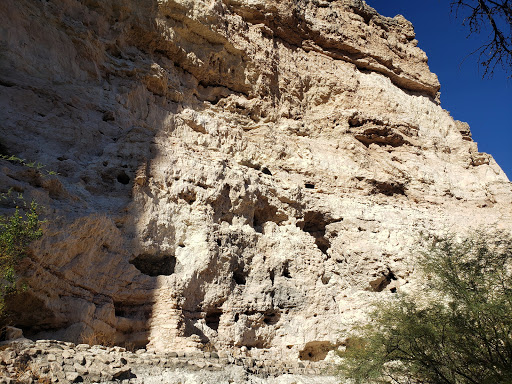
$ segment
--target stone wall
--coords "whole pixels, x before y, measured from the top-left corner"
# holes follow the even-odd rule
[[[324,363],[285,361],[262,356],[255,358],[246,352],[238,356],[223,352],[171,352],[163,353],[149,352],[143,349],[132,352],[120,347],[93,346],[48,340],[38,340],[34,343],[25,338],[3,346],[0,352],[0,384],[29,383],[76,383],[80,382],[93,383],[161,383],[165,384],[184,383],[290,383],[299,381],[303,383],[335,383],[336,379],[328,374],[334,369],[331,365]]]

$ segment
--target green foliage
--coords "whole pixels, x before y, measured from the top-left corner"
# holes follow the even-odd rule
[[[27,246],[34,240],[38,239],[42,235],[41,224],[38,214],[38,206],[34,201],[26,207],[24,214],[18,206],[15,211],[11,216],[0,216],[0,316],[4,315],[5,309],[5,297],[17,291],[16,284],[16,267],[22,258],[27,255]]]
[[[452,236],[431,238],[424,246],[425,251],[420,259],[420,267],[426,279],[426,284],[419,294],[400,294],[390,302],[378,304],[371,316],[371,324],[360,328],[358,337],[351,339],[345,352],[339,354],[344,358],[340,370],[341,376],[349,382],[360,383],[445,383],[449,384],[470,383],[487,384],[512,383],[512,237],[503,233],[484,234],[477,233],[459,242]]]
[[[13,155],[4,155],[0,153],[0,159],[1,159],[12,162],[13,163],[18,163],[28,168],[31,168],[37,170],[40,174],[44,176],[46,172],[46,174],[52,176],[57,175],[57,172],[50,170],[43,170],[46,166],[42,164],[39,162],[31,161],[33,162],[27,162],[26,160]]]

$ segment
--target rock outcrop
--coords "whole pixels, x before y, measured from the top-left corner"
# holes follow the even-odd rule
[[[428,69],[426,54],[418,48],[412,25],[402,17],[384,18],[362,1],[170,0],[4,0],[0,2],[0,152],[40,163],[59,174],[55,177],[6,160],[0,161],[0,193],[12,188],[45,207],[44,237],[34,243],[21,271],[29,288],[10,305],[16,321],[28,337],[76,342],[100,333],[116,344],[158,351],[235,351],[243,347],[255,355],[265,350],[282,360],[322,361],[329,350],[341,346],[352,323],[363,315],[368,302],[414,285],[414,253],[410,249],[421,231],[465,231],[471,227],[512,228],[512,185],[490,155],[479,153],[466,124],[456,121],[440,106],[438,78]]]

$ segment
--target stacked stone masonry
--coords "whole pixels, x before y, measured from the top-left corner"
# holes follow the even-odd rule
[[[163,353],[149,352],[143,349],[132,352],[120,347],[92,346],[52,340],[39,340],[35,342],[26,339],[15,341],[0,347],[0,384],[66,383],[123,383],[127,384],[158,383],[172,384],[181,382],[188,376],[193,376],[193,383],[277,383],[292,382],[300,379],[304,383],[315,383],[321,378],[324,383],[335,382],[333,377],[328,374],[333,371],[333,366],[323,362],[319,363],[292,361],[283,361],[256,359],[246,353],[241,356],[234,356],[230,353],[214,352],[169,352]]]

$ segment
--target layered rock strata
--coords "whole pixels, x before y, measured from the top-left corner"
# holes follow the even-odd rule
[[[439,104],[439,82],[427,66],[427,56],[417,45],[412,25],[402,17],[384,18],[362,1],[158,0],[71,0],[61,1],[3,0],[0,4],[0,152],[46,165],[41,171],[2,159],[0,166],[0,192],[16,191],[44,206],[44,236],[34,246],[21,271],[29,288],[11,304],[15,322],[31,338],[54,338],[75,342],[100,334],[117,344],[158,351],[236,351],[243,348],[255,356],[266,351],[283,360],[319,361],[344,342],[351,324],[361,317],[370,300],[384,299],[415,284],[413,245],[419,233],[446,230],[465,231],[470,227],[512,228],[512,185],[490,155],[479,153],[466,124],[454,120]]]

